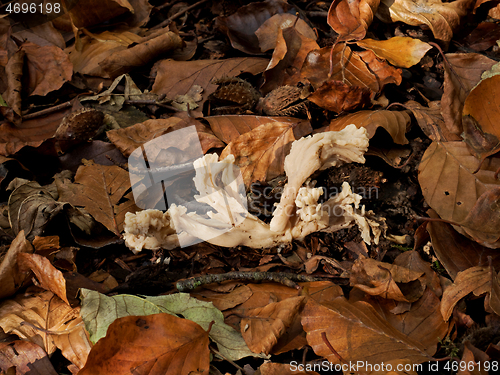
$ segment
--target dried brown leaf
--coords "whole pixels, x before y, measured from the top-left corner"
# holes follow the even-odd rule
[[[94,0],[88,0],[84,3],[76,2],[69,12],[72,23],[78,28],[86,28],[103,22],[128,12],[134,12],[134,9],[128,1],[129,0],[112,0],[108,1]]]
[[[241,322],[241,329],[242,335],[249,348],[255,353],[262,353],[269,354],[280,338],[291,325],[303,306],[305,297],[299,296],[286,299],[280,302],[271,303],[265,306],[247,311],[246,315]]]
[[[350,278],[350,284],[355,287],[371,295],[380,296],[387,299],[406,302],[413,302],[417,300],[422,296],[425,286],[417,279],[424,273],[420,271],[414,271],[407,268],[378,261],[368,258],[358,258],[352,267]]]
[[[264,124],[276,122],[296,124],[307,122],[309,121],[291,117],[272,117],[264,116],[242,115],[228,115],[226,116],[214,116],[204,117],[204,120],[208,121],[212,130],[217,137],[227,144],[236,140],[239,136],[252,130]],[[298,125],[299,128],[302,128],[302,125]]]
[[[217,17],[216,22],[216,26],[222,30],[229,38],[233,47],[243,52],[251,54],[258,54],[266,50],[261,50],[256,32],[266,21],[276,14],[280,14],[288,12],[291,7],[287,2],[279,0],[267,0],[263,2],[253,2],[245,6],[241,7],[233,14],[227,17]]]
[[[340,363],[339,358],[329,349],[322,336],[323,333],[332,347],[344,361],[349,362],[363,361],[369,364],[378,364],[396,360],[408,360],[414,364],[430,361],[431,357],[425,353],[424,348],[393,327],[379,315],[376,312],[372,306],[364,302],[349,303],[342,296],[332,301],[326,302],[321,305],[311,300],[307,302],[302,314],[302,324],[307,334],[307,341],[316,354],[326,358],[332,363]]]
[[[399,84],[401,81],[401,71],[391,66],[385,62],[378,60],[373,52],[369,51],[365,51],[360,53],[353,51],[345,43],[339,43],[332,48],[326,47],[309,52],[303,65],[300,76],[300,80],[308,80],[315,89],[321,86],[325,81],[330,80],[340,81],[352,86],[358,86],[364,88],[368,88],[377,94],[383,87],[386,83],[394,83]],[[330,57],[333,65],[330,67]],[[329,76],[330,68],[332,73],[330,77]]]
[[[277,34],[277,42],[270,62],[264,73],[266,83],[261,87],[261,91],[266,94],[277,88],[285,85],[294,86],[300,81],[300,73],[305,60],[309,52],[315,50],[319,49],[315,36],[311,38],[302,34],[296,27],[295,23],[292,23],[292,26],[282,29],[278,27]]]
[[[33,248],[29,242],[25,239],[24,231],[20,231],[10,245],[10,246],[5,255],[1,258],[0,269],[0,285],[3,285],[0,289],[0,299],[8,297],[14,294],[22,285],[29,275],[20,271],[18,266],[17,259],[18,255],[22,253],[33,253]]]
[[[117,220],[115,209],[122,198],[130,187],[130,181],[128,172],[117,166],[104,166],[96,164],[88,163],[88,165],[82,165],[78,170],[75,176],[75,182],[73,183],[66,181],[58,185],[59,195],[59,201],[72,203],[75,207],[84,207],[86,211],[92,215],[96,221],[100,222],[110,231],[119,236],[122,230],[123,222]],[[138,208],[133,206],[131,211],[135,212]]]
[[[294,15],[287,13],[278,13],[273,16],[264,22],[255,33],[259,40],[259,43],[262,53],[271,49],[275,49],[280,41],[279,30],[283,30],[293,25],[296,31],[309,39],[316,40],[317,37],[313,29],[303,20]],[[270,66],[274,66],[272,63]]]
[[[500,253],[496,250],[482,246],[457,232],[451,225],[440,222],[428,222],[427,229],[430,235],[434,251],[439,261],[454,281],[458,273],[474,266],[488,266],[488,258],[492,258],[492,264],[495,268],[500,269]],[[433,218],[438,218],[438,216],[433,210],[429,210],[428,215]]]
[[[327,81],[311,95],[307,99],[322,108],[338,113],[346,111],[351,111],[364,108],[371,105],[372,91],[368,88],[363,88],[356,86],[351,86],[339,81]]]
[[[386,40],[377,40],[366,38],[355,43],[364,48],[369,49],[379,58],[385,59],[395,66],[403,68],[408,68],[418,63],[422,58],[432,47],[428,44],[417,39],[406,37],[401,37],[397,36]]]
[[[5,67],[5,73],[8,89],[1,95],[6,102],[18,116],[21,116],[21,109],[22,101],[21,97],[22,93],[22,81],[25,52],[23,49],[19,49],[8,61]]]
[[[61,121],[66,115],[70,113],[71,109],[65,109],[65,110],[54,112],[46,116],[39,117],[25,121],[15,126],[8,123],[4,123],[0,125],[0,154],[6,156],[11,155],[15,153],[25,146],[38,147],[47,139],[53,136],[59,126]]]
[[[464,133],[463,137],[479,158],[485,157],[495,153],[500,149],[500,100],[498,100],[500,83],[500,75],[494,75],[484,79],[476,86],[471,90],[464,103],[463,112],[464,117],[471,117],[474,123],[467,126],[470,123],[463,117]]]
[[[263,58],[249,57],[243,58],[233,58],[222,60],[206,60],[184,61],[162,60],[156,63],[152,70],[152,75],[157,75],[152,90],[153,93],[160,95],[166,95],[167,98],[173,99],[178,95],[183,95],[187,94],[193,85],[198,85],[203,88],[203,99],[199,104],[201,108],[209,95],[213,93],[217,89],[217,85],[211,82],[224,77],[233,77],[245,72],[256,74],[263,72],[267,67],[269,60]]]
[[[458,26],[462,17],[466,15],[469,8],[472,6],[473,0],[458,0],[448,3],[444,3],[439,0],[427,0],[423,1],[407,0],[382,0],[379,7],[377,15],[382,21],[390,23],[400,21],[413,26],[421,26],[426,25],[431,29],[436,39],[445,42],[449,42],[453,36],[453,32]]]
[[[80,315],[80,307],[72,308],[48,290],[40,293],[27,295],[20,295],[13,299],[8,300],[0,305],[0,325],[5,332],[15,334],[23,339],[38,345],[46,351],[50,356],[58,347],[65,357],[79,368],[83,367],[91,348],[91,344],[86,334],[82,319]]]
[[[372,138],[375,134],[376,130],[381,127],[387,131],[391,136],[394,142],[398,144],[407,144],[408,142],[405,136],[406,131],[408,130],[412,120],[406,111],[393,111],[383,110],[371,111],[365,110],[343,116],[336,119],[332,120],[328,128],[329,131],[337,131],[341,130],[350,124],[354,124],[359,128],[364,126],[367,130],[369,138]]]
[[[47,258],[37,254],[30,254],[22,253],[18,255],[18,262],[21,273],[30,270],[34,273],[39,283],[39,286],[44,289],[52,292],[69,305],[66,295],[66,282],[62,272],[56,269]]]
[[[409,101],[405,103],[405,107],[412,111],[420,127],[427,137],[434,141],[457,141],[461,140],[461,136],[450,132],[444,121],[441,110],[441,101],[437,101],[429,102],[427,108],[414,101]]]
[[[223,151],[220,158],[223,159],[229,154],[235,155],[235,164],[239,166],[241,172],[246,186],[249,187],[252,182],[259,181],[267,181],[284,173],[284,160],[290,150],[292,142],[310,133],[312,129],[309,122],[289,123],[278,123],[275,122],[262,125],[248,132],[243,134],[229,144]]]
[[[83,375],[103,375],[112,373],[118,375],[129,374],[133,371],[139,374],[163,374],[167,375],[197,373],[203,372],[208,373],[209,365],[209,335],[201,326],[187,319],[182,319],[170,314],[163,313],[146,316],[128,316],[117,319],[109,326],[106,336],[97,342],[91,351],[86,365],[78,374]]]
[[[480,81],[482,73],[490,69],[496,62],[481,54],[469,53],[457,53],[455,54],[446,54],[444,89],[441,106],[442,113],[444,120],[449,132],[459,136],[463,133],[462,120],[463,105],[472,88]]]
[[[495,177],[495,173],[500,167],[500,158],[493,157],[482,163],[478,172],[474,173],[478,167],[479,161],[470,152],[464,142],[433,142],[425,152],[419,167],[419,182],[425,199],[441,218],[457,223],[464,224],[459,228],[455,228],[461,233],[466,233],[474,238],[474,230],[464,222],[480,197],[487,191],[499,187],[499,181]],[[482,245],[494,248],[500,247],[500,243],[482,241]]]
[[[337,42],[352,40],[360,40],[364,38],[367,30],[370,25],[379,6],[381,0],[357,0],[353,1],[341,0],[334,0],[329,9],[327,22],[338,35]]]
[[[475,266],[458,273],[453,285],[445,289],[442,299],[441,306],[441,313],[446,322],[450,318],[454,307],[458,301],[472,292],[477,296],[478,296],[491,291],[492,269],[488,267]]]
[[[60,48],[53,46],[40,47],[30,42],[26,42],[20,47],[25,53],[26,63],[28,74],[28,85],[23,88],[28,91],[30,95],[38,95],[43,96],[50,92],[57,90],[66,82],[71,80],[73,72],[73,66],[67,54],[63,52]]]
[[[28,342],[20,340],[17,340],[12,343],[6,342],[0,343],[0,369],[4,369],[6,370],[12,367],[15,367],[14,374],[55,375],[59,374],[55,370],[46,352],[38,345]],[[11,375],[8,371],[6,375]]]

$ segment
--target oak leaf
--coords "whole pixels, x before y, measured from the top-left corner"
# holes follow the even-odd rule
[[[117,319],[109,326],[106,336],[93,347],[84,368],[78,373],[82,375],[102,375],[112,373],[118,375],[134,373],[138,374],[163,374],[167,375],[182,374],[188,374],[192,372],[209,372],[209,335],[201,326],[189,320],[179,318],[169,314],[161,313],[147,316],[128,316]]]

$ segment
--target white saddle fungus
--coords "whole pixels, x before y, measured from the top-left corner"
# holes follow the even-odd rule
[[[127,213],[125,220],[125,244],[135,252],[140,252],[143,248],[152,249],[164,248],[172,249],[178,246],[197,242],[201,239],[213,244],[226,247],[245,246],[256,248],[265,248],[296,239],[302,239],[309,234],[321,230],[332,232],[357,224],[360,228],[364,242],[371,243],[370,229],[377,244],[381,231],[380,224],[365,215],[364,208],[359,208],[361,196],[352,192],[348,183],[342,184],[342,192],[322,204],[317,203],[323,188],[314,188],[314,184],[308,183],[302,186],[313,172],[346,162],[364,162],[363,155],[368,146],[368,137],[364,128],[357,129],[354,125],[350,125],[341,131],[321,133],[293,142],[290,154],[285,158],[285,171],[289,179],[270,226],[247,211],[244,192],[237,189],[243,184],[236,177],[233,154],[219,162],[217,154],[207,155],[195,161],[194,165],[196,169],[195,185],[200,194],[194,197],[198,202],[207,204],[214,210],[207,213],[207,218],[195,212],[187,212],[187,207],[173,204],[166,213],[155,210],[145,210],[135,214]],[[221,186],[217,186],[216,180],[222,182]]]

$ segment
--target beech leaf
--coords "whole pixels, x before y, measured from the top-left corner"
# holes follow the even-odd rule
[[[378,8],[380,0],[357,0],[353,1],[341,0],[334,0],[329,8],[327,22],[338,35],[337,42],[352,40],[360,40],[364,38],[367,30],[372,21],[373,21],[374,15]]]
[[[342,359],[347,362],[363,361],[369,364],[378,364],[396,360],[407,360],[411,363],[416,364],[428,361],[432,359],[420,344],[415,342],[392,326],[376,312],[372,306],[365,302],[360,301],[352,304],[346,301],[342,296],[328,302],[324,302],[322,306],[311,300],[307,302],[302,314],[302,324],[307,334],[307,341],[317,355],[327,358],[330,363],[340,363],[339,358],[332,352],[325,342],[322,336],[326,335],[326,339]]]
[[[398,144],[407,144],[408,140],[406,139],[405,134],[409,127],[412,120],[406,111],[395,111],[381,110],[373,111],[365,110],[343,116],[331,121],[328,127],[328,131],[337,131],[341,130],[350,124],[355,124],[358,128],[363,127],[367,129],[369,138],[372,138],[375,134],[376,130],[381,127],[387,131],[391,136],[394,142]]]
[[[303,306],[304,296],[299,296],[286,299],[280,302],[271,303],[261,307],[247,311],[240,324],[242,335],[250,349],[255,353],[260,353],[269,354],[272,348],[277,344],[278,340],[290,327]]]
[[[241,335],[232,328],[224,323],[224,317],[220,311],[214,307],[212,303],[200,301],[185,293],[181,293],[165,296],[141,298],[136,296],[123,294],[111,297],[83,288],[81,292],[82,300],[82,307],[81,314],[93,343],[104,337],[110,324],[119,318],[133,315],[142,316],[161,313],[180,315],[201,325],[206,330],[214,320],[210,333],[210,338],[217,343],[219,351],[227,358],[237,360],[247,356],[257,356],[249,350]]]
[[[435,38],[444,42],[449,42],[453,36],[453,32],[459,24],[462,17],[466,15],[469,8],[473,2],[472,0],[458,0],[447,3],[444,3],[439,0],[427,0],[423,1],[409,0],[381,0],[377,15],[382,21],[390,23],[400,21],[413,26],[420,26],[427,25],[432,31]]]
[[[491,291],[492,271],[489,267],[474,266],[469,268],[464,271],[458,273],[453,285],[449,286],[443,293],[441,305],[441,314],[446,321],[450,318],[454,307],[458,301],[472,292],[477,296]]]
[[[116,165],[110,166],[106,166],[90,163],[89,164],[80,166],[75,176],[75,183],[65,181],[58,186],[59,192],[59,200],[73,204],[76,207],[84,207],[86,211],[92,215],[96,221],[100,222],[109,230],[117,235],[122,231],[123,223],[116,220],[116,214],[115,209],[120,201],[130,188],[129,173]],[[130,206],[131,212],[139,209],[136,207]]]
[[[229,144],[223,151],[220,157],[221,161],[229,154],[235,155],[235,164],[239,167],[242,174],[245,186],[249,187],[252,182],[259,181],[267,181],[284,173],[284,159],[289,154],[292,142],[308,134],[312,131],[309,122],[289,123],[272,122],[267,124],[262,125],[248,132],[243,134]]]
[[[263,72],[268,64],[268,59],[252,57],[247,57],[243,58],[233,58],[222,60],[206,60],[184,61],[161,60],[156,63],[153,68],[153,74],[157,75],[152,90],[153,93],[160,95],[166,95],[167,98],[173,99],[178,95],[186,95],[194,84],[203,88],[203,99],[199,104],[201,108],[210,94],[214,93],[218,86],[211,81],[225,77],[234,77],[245,72],[256,74]]]
[[[499,181],[495,177],[495,173],[500,167],[500,158],[492,157],[483,163],[477,173],[473,173],[478,169],[479,161],[470,152],[464,142],[433,142],[423,155],[419,170],[419,181],[424,197],[430,206],[441,218],[463,225],[455,228],[461,233],[465,233],[486,246],[496,248],[500,246],[499,241],[485,241],[481,238],[476,238],[474,234],[474,228],[469,228],[466,219],[480,197],[486,192],[499,186]]]
[[[368,38],[355,42],[360,46],[369,49],[374,52],[377,57],[385,59],[394,65],[403,68],[408,68],[418,63],[422,58],[432,47],[428,44],[417,39],[406,37],[400,37],[396,36],[386,40],[376,40]]]
[[[299,128],[307,125],[303,125],[304,122],[308,123],[309,121],[291,117],[273,117],[246,115],[228,115],[224,116],[213,116],[203,117],[209,123],[212,130],[217,137],[227,144],[237,139],[241,135],[250,131],[261,125],[275,122],[276,123],[282,123],[299,124]]]
[[[163,374],[168,375],[208,372],[210,359],[208,332],[194,322],[168,314],[161,313],[147,316],[126,316],[118,319],[109,326],[106,336],[93,347],[84,368],[78,373],[82,375],[100,375],[111,374],[122,375],[134,373],[139,374]]]

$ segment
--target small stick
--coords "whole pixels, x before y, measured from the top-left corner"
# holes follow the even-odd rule
[[[236,271],[223,274],[211,274],[182,280],[177,282],[176,287],[179,292],[182,292],[194,289],[205,284],[219,283],[230,280],[263,281],[269,281],[279,283],[292,288],[298,289],[300,288],[296,282],[301,282],[320,281],[324,278],[320,278],[309,276],[292,273],[278,272],[238,272]]]
[[[62,109],[70,107],[73,105],[70,101],[63,103],[43,110],[33,113],[25,115],[22,116],[23,120],[26,120],[36,118],[42,116],[44,116],[51,113],[56,112]]]
[[[192,5],[173,15],[159,24],[151,28],[151,30],[155,30],[167,26],[174,20],[181,16],[185,13],[208,1],[209,0],[202,0]]]

